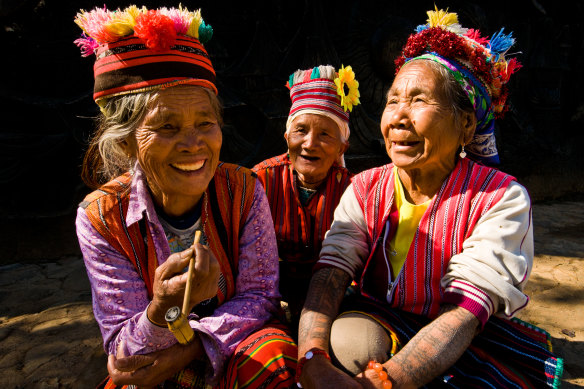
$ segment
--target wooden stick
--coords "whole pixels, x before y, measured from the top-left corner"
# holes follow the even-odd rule
[[[195,247],[194,249],[195,244],[199,243],[201,236],[201,230],[196,230],[194,241],[192,246],[193,250],[193,253],[189,261],[188,276],[185,291],[182,310],[182,314],[187,317],[189,313],[190,294],[192,289],[192,281],[195,264]]]

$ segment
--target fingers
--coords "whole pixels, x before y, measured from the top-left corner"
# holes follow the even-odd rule
[[[194,272],[195,278],[206,278],[209,272],[210,261],[209,254],[209,248],[201,244],[195,244],[195,265]]]
[[[179,253],[175,253],[169,256],[165,263],[160,266],[156,269],[157,276],[162,280],[166,280],[171,278],[178,273],[182,273],[189,263],[189,261],[194,252],[192,248],[190,248]]]
[[[107,369],[110,377],[117,386],[128,385],[136,385],[143,388],[155,385],[160,381],[158,369],[154,368],[157,352],[149,355],[138,355],[117,359],[112,353],[108,357]]]
[[[131,372],[140,369],[140,368],[152,365],[156,359],[156,352],[151,354],[143,355],[137,355],[121,358],[118,359],[110,355],[113,359],[115,369],[121,372]],[[108,365],[109,363],[109,357],[108,359]]]

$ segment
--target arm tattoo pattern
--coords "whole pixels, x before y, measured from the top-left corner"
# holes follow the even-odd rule
[[[350,275],[342,270],[334,268],[324,268],[315,273],[312,278],[304,307],[302,313],[299,325],[299,355],[303,355],[308,350],[313,347],[318,347],[328,351],[328,346],[331,326],[338,313],[339,307],[344,296],[345,292],[351,281]]]
[[[443,310],[440,315],[414,336],[390,361],[392,365],[399,369],[417,386],[423,386],[455,363],[464,352],[472,340],[479,324],[478,319],[463,307],[450,306]]]

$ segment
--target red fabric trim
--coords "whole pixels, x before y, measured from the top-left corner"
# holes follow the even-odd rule
[[[479,321],[481,325],[481,329],[483,329],[486,323],[489,318],[489,312],[479,303],[470,298],[467,297],[462,294],[453,292],[445,292],[443,298],[443,303],[452,304],[464,308],[476,316]]]
[[[136,91],[143,88],[146,89],[150,87],[159,87],[160,89],[178,85],[193,85],[205,87],[212,90],[217,94],[218,92],[215,85],[209,81],[200,79],[178,78],[167,78],[161,79],[151,80],[129,85],[126,85],[94,93],[93,98],[96,101],[102,98],[129,93]]]

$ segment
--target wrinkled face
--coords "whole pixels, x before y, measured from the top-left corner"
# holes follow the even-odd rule
[[[178,86],[161,90],[150,106],[147,114],[135,132],[134,138],[128,140],[129,149],[133,151],[145,173],[151,191],[157,204],[169,215],[178,216],[191,209],[197,204],[213,176],[218,164],[222,138],[222,133],[208,95],[201,87],[191,86]]]
[[[332,165],[346,150],[348,146],[347,143],[342,140],[340,130],[335,121],[326,116],[315,114],[302,114],[295,118],[291,124],[290,130],[286,136],[288,146],[288,150],[292,164],[301,182],[302,186],[309,188],[313,188],[319,185],[326,177]]]
[[[448,106],[446,98],[438,87],[440,81],[437,74],[424,60],[417,60],[404,65],[396,77],[387,95],[387,103],[381,119],[381,129],[385,142],[386,150],[393,163],[399,168],[406,170],[411,169],[431,169],[441,168],[452,169],[455,165],[457,148],[463,143],[463,132],[461,126],[456,126],[452,109]]]

